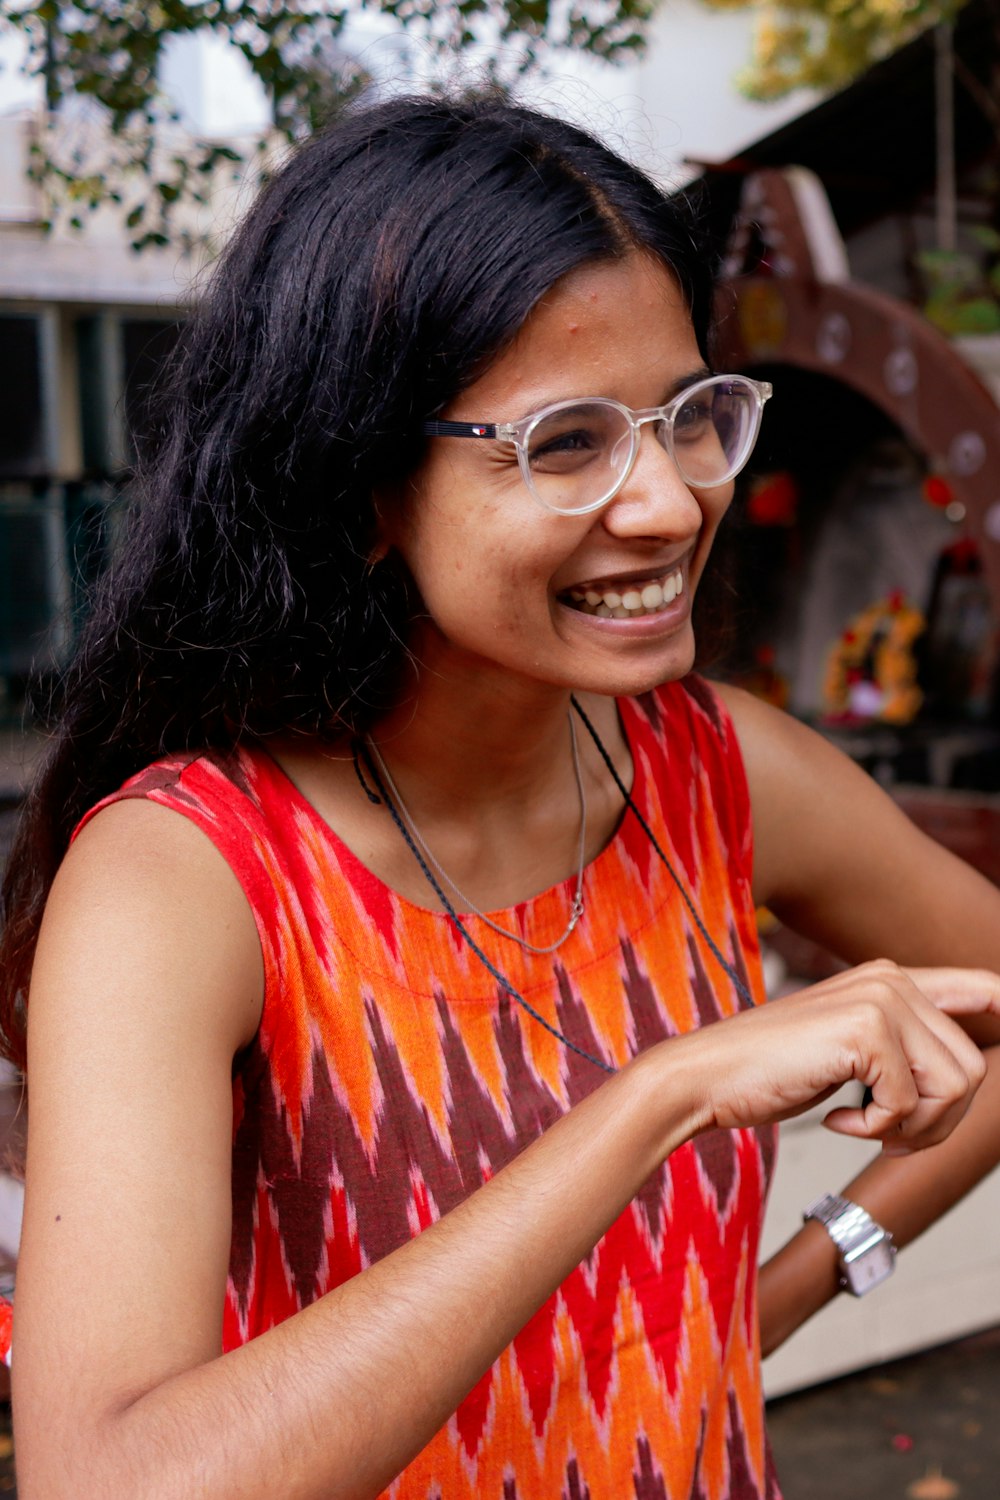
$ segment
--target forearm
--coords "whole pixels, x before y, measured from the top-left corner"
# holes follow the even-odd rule
[[[985,1050],[988,1072],[966,1117],[945,1142],[928,1150],[904,1157],[878,1156],[846,1186],[818,1183],[816,1192],[831,1189],[860,1204],[891,1233],[898,1248],[905,1247],[953,1206],[1000,1162],[1000,1046]],[[761,1322],[763,1354],[770,1353],[839,1293],[839,1270],[835,1246],[822,1226],[810,1220],[761,1269]]]
[[[658,1164],[698,1123],[689,1104],[699,1089],[685,1086],[684,1045],[666,1044],[609,1081],[460,1207],[401,1249],[247,1346],[169,1379],[105,1418],[90,1453],[76,1449],[73,1467],[88,1463],[88,1492],[105,1500],[140,1493],[149,1500],[189,1500],[192,1495],[242,1500],[273,1495],[278,1474],[284,1500],[374,1496],[424,1446],[527,1320],[596,1242]],[[26,1500],[77,1492],[72,1476],[36,1473],[33,1463],[19,1477]]]
[[[961,1118],[984,1071],[980,1051],[893,965],[877,964],[654,1046],[573,1109],[467,1201],[410,1243],[242,1349],[218,1357],[211,1342],[224,1270],[222,1224],[184,1183],[198,1232],[177,1250],[185,1276],[168,1288],[162,1257],[150,1257],[135,1198],[146,1193],[161,1237],[183,1181],[175,1171],[166,1194],[181,1122],[146,1143],[146,1155],[163,1170],[135,1175],[133,1189],[117,1198],[119,1233],[135,1247],[136,1267],[119,1254],[114,1287],[105,1279],[74,1332],[64,1283],[97,1262],[92,1238],[78,1232],[67,1242],[55,1224],[92,1223],[72,1155],[49,1123],[35,1133],[14,1364],[20,1489],[25,1500],[64,1500],[78,1493],[81,1472],[95,1500],[252,1500],[272,1495],[277,1482],[286,1500],[360,1500],[377,1495],[428,1441],[539,1306],[578,1264],[668,1154],[702,1129],[744,1129],[795,1114],[853,1077],[872,1087],[869,1109],[838,1111],[835,1126],[845,1134],[906,1139],[917,1149],[943,1139]],[[926,993],[945,992],[954,1006],[1000,1011],[1000,977],[943,970],[924,977]],[[194,1173],[202,1195],[221,1184],[220,1164],[208,1159]],[[222,1102],[207,1100],[204,1117],[217,1134]],[[219,1276],[198,1277],[203,1244]],[[192,1323],[184,1289],[193,1289],[201,1315]]]

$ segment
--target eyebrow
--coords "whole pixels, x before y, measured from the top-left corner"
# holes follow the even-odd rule
[[[496,428],[521,423],[549,406],[578,403],[582,404],[595,399],[616,399],[604,397],[597,397],[593,393],[583,396],[550,397],[537,399],[520,417],[509,419],[466,419],[446,420],[436,419],[423,422],[422,429],[424,435],[438,435],[494,437]],[[690,387],[719,373],[704,365],[698,369],[681,375],[673,382],[665,399],[660,405],[665,404]]]
[[[668,388],[668,392],[663,401],[655,404],[661,405],[665,404],[691,386],[714,376],[717,372],[706,366],[702,366],[696,370],[684,374],[676,378]],[[583,396],[550,397],[546,399],[537,400],[514,421],[523,421],[548,406],[566,402],[571,404],[577,402],[581,403],[595,399],[618,399],[598,396],[593,392]]]
[[[671,387],[672,395],[678,394],[686,388],[703,380],[713,377],[717,372],[706,366],[702,366],[697,370],[679,377]],[[668,400],[672,398],[668,396]]]

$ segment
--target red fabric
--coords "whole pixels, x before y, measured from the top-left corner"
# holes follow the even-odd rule
[[[227,1349],[255,1337],[401,1245],[473,1191],[605,1077],[511,1003],[447,918],[401,899],[361,865],[263,751],[249,747],[229,758],[182,755],[151,766],[115,796],[149,798],[192,819],[224,854],[246,893],[262,944],[267,994],[258,1038],[239,1061],[234,1084],[233,1239],[222,1342]],[[773,1157],[774,1131],[712,1132],[675,1151],[585,1260],[531,1320],[446,1425],[386,1493],[401,1500],[621,1500],[774,1500],[778,1493],[767,1454],[760,1384],[755,1273],[759,1227]],[[585,916],[563,947],[547,958],[527,953],[470,918],[478,942],[524,997],[572,1042],[616,1066],[657,1041],[733,1014],[744,1002],[695,927],[674,883],[630,813],[609,845],[585,871]],[[732,726],[714,693],[696,678],[619,706],[635,764],[634,796],[717,944],[759,1002],[763,997],[750,885],[751,839],[747,787]],[[542,945],[565,928],[573,887],[569,881],[495,917]]]

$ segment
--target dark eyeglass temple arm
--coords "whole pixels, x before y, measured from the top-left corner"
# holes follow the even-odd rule
[[[497,435],[497,424],[476,424],[463,422],[437,421],[423,422],[421,429],[423,435],[437,436],[469,437],[495,439]]]

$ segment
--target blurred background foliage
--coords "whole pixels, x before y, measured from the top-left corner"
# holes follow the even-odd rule
[[[135,249],[189,240],[193,232],[181,209],[208,204],[221,176],[237,181],[250,169],[261,175],[276,150],[315,129],[372,82],[343,42],[348,20],[365,12],[393,23],[416,42],[431,76],[453,80],[464,59],[480,81],[502,88],[539,69],[556,53],[582,52],[611,63],[641,53],[655,0],[347,0],[0,0],[0,27],[16,29],[26,39],[28,71],[43,80],[47,110],[33,147],[31,174],[45,192],[51,215],[79,228],[91,212],[109,204],[119,209]],[[199,34],[222,37],[240,51],[268,99],[272,128],[242,141],[205,138],[187,130],[161,84],[163,57],[174,39]]]
[[[751,56],[736,83],[750,97],[764,101],[780,98],[800,86],[825,91],[841,88],[872,64],[929,27],[954,18],[963,0],[779,0],[703,0],[712,8],[722,10],[752,10],[756,15]]]

